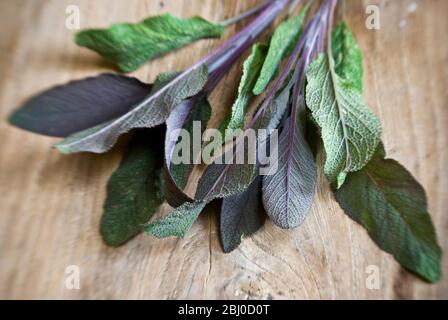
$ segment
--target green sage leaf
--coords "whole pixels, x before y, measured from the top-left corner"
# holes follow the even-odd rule
[[[253,93],[257,95],[261,94],[275,75],[282,59],[286,56],[290,54],[292,48],[298,40],[302,31],[302,27],[307,11],[307,6],[296,16],[290,18],[278,26],[275,31],[270,42],[269,49],[256,83],[253,89]]]
[[[251,55],[245,60],[243,67],[243,74],[239,86],[237,99],[235,101],[232,107],[232,113],[229,119],[225,123],[225,129],[239,129],[243,128],[246,113],[250,100],[253,96],[252,91],[260,73],[261,68],[265,59],[267,51],[267,46],[260,43],[258,43],[253,46]]]
[[[200,17],[194,17],[187,19],[182,19],[166,14],[164,15],[150,17],[138,23],[133,24],[129,23],[123,23],[115,24],[107,29],[95,29],[85,30],[78,33],[75,38],[75,42],[80,46],[88,48],[98,53],[118,66],[122,71],[131,72],[137,69],[146,62],[174,50],[182,47],[197,40],[204,38],[209,38],[220,37],[225,29],[222,25],[209,22]]]
[[[405,268],[419,275],[430,282],[437,282],[441,277],[441,250],[437,242],[435,230],[428,212],[425,192],[422,187],[405,168],[396,161],[385,158],[382,146],[365,168],[360,171],[348,174],[345,183],[339,190],[335,190],[335,197],[343,209],[351,218],[365,227],[370,236],[381,249],[394,255],[395,259]]]
[[[309,67],[307,73],[306,101],[314,119],[321,129],[326,155],[325,172],[331,183],[338,181],[339,186],[343,184],[346,174],[360,170],[368,163],[375,151],[380,140],[381,124],[377,116],[369,110],[362,96],[354,86],[337,75],[327,55],[321,54]]]
[[[175,209],[166,217],[154,222],[150,224],[146,227],[146,234],[154,236],[158,238],[164,238],[172,236],[183,238],[191,227],[194,222],[198,217],[207,204],[207,202],[198,201],[194,202],[187,202]]]
[[[335,72],[348,83],[352,87],[356,89],[361,93],[363,90],[363,74],[362,55],[360,50],[352,33],[347,24],[343,21],[336,25],[332,35],[332,52],[335,63]]]
[[[101,221],[101,233],[105,242],[112,247],[120,246],[144,230],[144,226],[164,200],[162,176],[163,158],[162,154],[163,134],[161,128],[139,131],[133,137],[119,167],[110,178],[107,188],[107,198],[105,202],[103,215]]]

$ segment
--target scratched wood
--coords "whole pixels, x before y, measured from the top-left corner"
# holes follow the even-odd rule
[[[310,215],[303,226],[293,231],[280,230],[269,223],[257,234],[244,240],[240,248],[231,254],[224,254],[219,244],[216,207],[206,211],[184,239],[158,240],[141,235],[122,248],[112,249],[103,244],[98,231],[107,180],[120,161],[123,143],[108,154],[63,156],[50,147],[56,140],[23,132],[6,124],[5,119],[12,110],[32,94],[53,85],[111,70],[109,66],[93,53],[77,47],[72,40],[74,32],[65,28],[66,6],[73,3],[80,7],[82,27],[104,27],[117,21],[137,21],[147,16],[166,12],[185,17],[197,14],[216,21],[227,18],[255,4],[256,0],[245,1],[179,0],[174,1],[138,0],[38,0],[1,0],[0,5],[0,75],[0,196],[0,298],[127,299],[176,298],[199,299],[205,298],[240,299],[345,299],[448,298],[448,277],[436,285],[428,285],[399,268],[393,258],[377,249],[364,230],[346,217],[332,198],[329,188],[321,175],[316,199]],[[366,98],[384,124],[384,139],[389,155],[399,160],[416,175],[428,192],[429,205],[442,247],[448,251],[448,168],[448,51],[447,22],[448,2],[444,0],[364,0],[347,0],[346,15],[364,53]],[[222,40],[205,40],[144,66],[135,75],[144,81],[152,81],[159,72],[184,68],[208,52]],[[230,105],[238,83],[239,71],[237,66],[225,79],[211,99],[216,113],[212,122],[217,122]],[[365,26],[365,7],[369,4],[379,5],[381,15],[381,30],[368,30]],[[67,290],[65,269],[69,264],[80,267],[80,290]],[[378,266],[381,278],[380,291],[366,288],[366,268],[371,265]],[[241,24],[227,30],[225,37],[230,37]],[[443,269],[448,272],[448,260],[444,258]]]

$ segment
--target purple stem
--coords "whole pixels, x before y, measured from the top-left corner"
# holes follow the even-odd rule
[[[184,102],[175,109],[169,119],[182,110],[182,116],[176,123],[177,126],[182,126],[181,122],[185,122],[189,111],[191,111],[197,101],[202,97],[209,94],[218,84],[231,67],[240,57],[244,52],[252,43],[275,19],[278,15],[286,6],[290,0],[273,0],[264,4],[263,9],[259,16],[220,47],[215,50],[193,66],[192,69],[204,63],[208,65],[209,77],[207,84],[200,93]],[[175,143],[169,143],[164,150],[168,168],[170,164],[173,150]]]
[[[265,2],[254,7],[242,13],[237,16],[235,16],[220,22],[220,24],[226,27],[239,22],[249,17],[258,13],[263,10],[266,6],[270,4],[273,0],[266,0]]]
[[[207,64],[210,73],[212,73],[221,66],[242,46],[247,48],[253,41],[257,37],[272,23],[281,11],[285,8],[289,1],[290,0],[274,0],[263,10],[259,16],[220,47],[204,58],[201,62]]]
[[[307,26],[302,36],[286,64],[280,75],[275,82],[259,109],[245,129],[253,128],[260,117],[272,101],[278,91],[284,83],[292,70],[296,68],[295,77],[296,76],[293,95],[293,101],[291,115],[291,121],[294,121],[296,115],[299,99],[303,90],[304,79],[306,70],[313,57],[324,47],[323,42],[327,24],[327,19],[335,7],[337,0],[326,0],[322,4],[317,13]],[[230,167],[228,164],[223,170],[216,182],[207,195],[206,198],[212,194],[216,186]],[[293,136],[295,132],[295,125],[290,131]],[[287,182],[289,185],[289,175],[287,175]],[[289,154],[288,158],[291,158],[291,154]],[[288,164],[288,169],[290,172],[290,167]],[[299,60],[299,58],[302,52],[302,56]],[[293,141],[290,137],[290,143]]]
[[[303,98],[304,83],[305,73],[313,56],[315,55],[317,51],[323,50],[323,40],[325,36],[326,26],[326,20],[328,12],[327,2],[322,4],[315,18],[315,22],[317,25],[314,33],[303,35],[306,39],[302,55],[296,67],[296,82],[293,91],[293,97],[291,114],[289,119],[290,123],[290,129],[288,133],[288,152],[287,159],[286,190],[290,191],[290,181],[294,140],[296,135],[297,125],[297,114],[298,110],[301,105],[300,103]],[[289,191],[287,194],[287,203],[289,203]]]
[[[266,98],[253,118],[246,128],[251,128],[255,125],[259,118],[261,116],[272,101],[276,94],[283,84],[287,78],[293,68],[305,45],[309,36],[315,32],[317,21],[315,16],[307,26],[301,38],[287,62],[285,67],[273,86],[273,87],[269,92]]]

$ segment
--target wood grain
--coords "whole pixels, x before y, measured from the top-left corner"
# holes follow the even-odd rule
[[[255,4],[256,0],[245,1],[179,0],[174,1],[114,0],[38,0],[1,0],[0,5],[0,56],[0,138],[0,298],[127,299],[177,298],[270,299],[341,299],[448,298],[448,277],[436,285],[429,285],[402,270],[390,255],[381,252],[369,238],[364,230],[345,216],[333,199],[322,175],[312,212],[303,226],[293,231],[280,230],[269,223],[256,235],[244,240],[240,248],[231,254],[223,254],[218,238],[216,208],[212,208],[199,219],[185,239],[158,240],[141,235],[122,248],[112,249],[104,246],[98,231],[107,180],[120,161],[122,145],[107,155],[83,155],[63,156],[50,147],[56,140],[27,133],[9,126],[5,120],[12,110],[32,94],[53,85],[110,70],[108,65],[93,53],[77,47],[72,40],[74,32],[65,28],[65,6],[74,4],[80,7],[82,27],[104,27],[117,21],[137,21],[146,16],[166,12],[185,17],[197,14],[216,21],[227,18]],[[447,0],[373,0],[367,1],[347,0],[346,16],[364,53],[366,98],[384,124],[384,138],[389,155],[404,163],[427,189],[430,207],[442,247],[448,251],[448,168],[448,57],[447,20],[448,4]],[[134,74],[144,81],[152,81],[159,72],[185,68],[223,40],[205,40],[147,65]],[[237,86],[239,71],[237,66],[225,79],[212,99],[215,124],[230,105]],[[381,12],[381,30],[368,30],[365,26],[365,7],[369,4],[379,5]],[[80,290],[67,290],[65,268],[70,265],[79,265],[81,273]],[[381,278],[381,290],[366,289],[366,266],[379,266]],[[232,35],[241,24],[226,31],[226,37]],[[444,258],[443,270],[448,273],[448,259]],[[412,10],[412,4],[417,4],[417,11]]]

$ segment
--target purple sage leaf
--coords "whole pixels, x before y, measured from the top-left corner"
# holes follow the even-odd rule
[[[278,166],[270,166],[271,170],[263,178],[263,203],[267,213],[276,225],[287,230],[298,226],[303,222],[309,211],[314,197],[317,178],[317,173],[316,164],[312,153],[305,139],[303,129],[299,122],[299,119],[294,119],[288,118],[279,138],[278,145],[273,147],[278,147]]]
[[[259,230],[264,224],[266,216],[263,211],[261,200],[261,179],[259,175],[246,190],[239,194],[223,199],[221,208],[220,229],[221,239],[224,251],[228,253],[237,248],[241,242],[243,236],[252,234]]]
[[[10,123],[20,128],[37,133],[57,137],[64,137],[108,121],[127,113],[131,107],[146,97],[151,91],[151,85],[145,84],[134,78],[111,74],[103,74],[98,76],[70,82],[64,85],[56,86],[33,97],[9,117]]]

